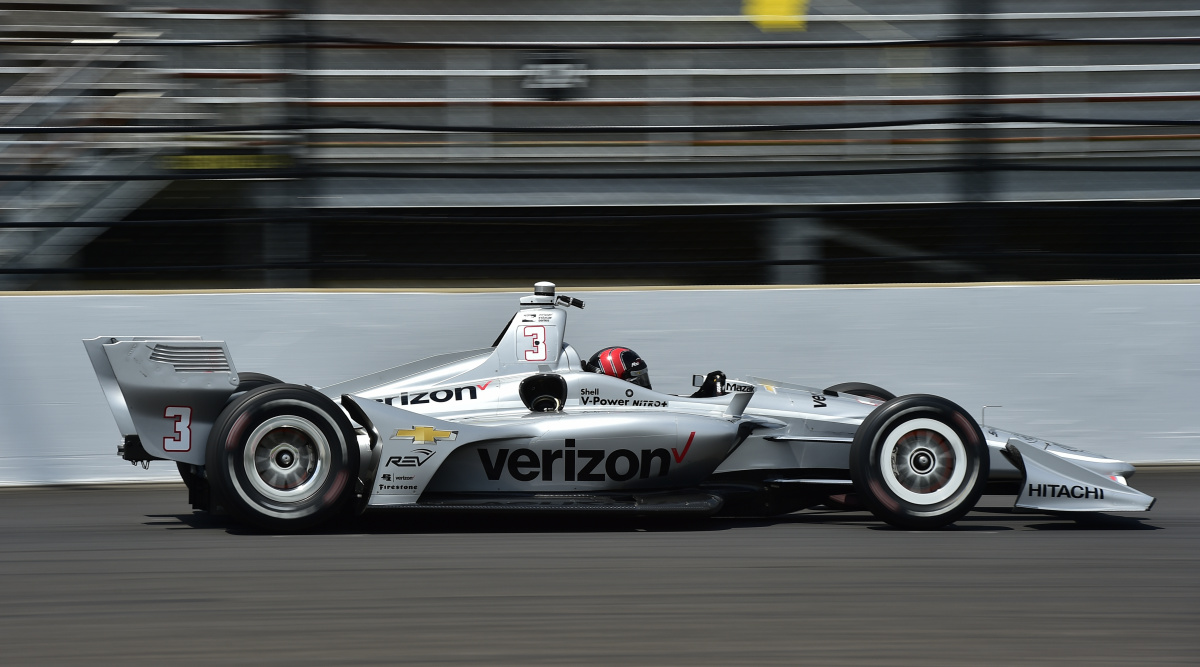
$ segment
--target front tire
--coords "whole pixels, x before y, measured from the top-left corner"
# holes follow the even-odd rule
[[[352,426],[342,410],[327,397],[307,387],[285,384],[271,384],[248,391],[228,405],[215,422],[207,446],[206,470],[215,500],[239,520],[273,531],[290,531],[311,529],[336,516],[354,490],[354,473],[358,468],[358,445]]]
[[[981,429],[968,413],[951,401],[931,395],[907,395],[884,403],[870,414],[856,432],[850,451],[850,471],[855,488],[873,514],[893,526],[906,529],[935,529],[953,523],[974,507],[986,486],[990,456]]]
[[[842,393],[884,401],[892,400],[896,397],[893,393],[883,388],[869,383],[851,382],[847,382],[834,385],[826,389],[826,393]]]

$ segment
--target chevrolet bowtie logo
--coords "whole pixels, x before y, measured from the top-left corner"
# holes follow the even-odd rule
[[[448,440],[452,441],[456,439],[457,431],[443,430],[437,430],[429,426],[414,426],[411,430],[400,429],[390,438],[394,440],[397,439],[412,438],[414,444],[434,444],[439,440]]]

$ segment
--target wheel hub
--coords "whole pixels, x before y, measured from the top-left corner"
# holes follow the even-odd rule
[[[285,491],[297,488],[305,483],[313,471],[319,456],[316,445],[311,436],[300,429],[290,426],[282,426],[264,433],[259,441],[254,464],[261,480],[273,489]]]
[[[935,459],[933,453],[923,448],[914,451],[910,458],[909,463],[914,472],[923,475],[927,474],[933,470],[935,463]]]
[[[284,469],[290,468],[295,462],[297,457],[294,449],[289,446],[280,446],[272,457],[275,463],[279,468]]]
[[[328,442],[321,430],[308,420],[292,415],[281,415],[267,420],[255,428],[248,440],[245,451],[245,470],[251,484],[256,490],[272,500],[290,502],[306,497],[323,482],[328,473],[328,467],[331,454]]]
[[[952,496],[965,480],[968,464],[967,452],[959,435],[946,424],[929,418],[915,418],[897,425],[885,438],[880,455],[883,480],[891,491],[903,500],[916,505],[928,506],[943,502]]]

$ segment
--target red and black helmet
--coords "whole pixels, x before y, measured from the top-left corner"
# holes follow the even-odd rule
[[[628,348],[622,347],[608,347],[594,354],[588,362],[588,369],[637,384],[646,388],[651,389],[647,365],[636,352]]]

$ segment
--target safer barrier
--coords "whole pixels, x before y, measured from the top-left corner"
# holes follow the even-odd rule
[[[720,368],[734,376],[758,375],[819,388],[851,380],[873,382],[898,394],[933,393],[949,397],[977,415],[988,404],[987,422],[1136,462],[1200,461],[1200,414],[1193,405],[1200,374],[1200,283],[1168,284],[1060,284],[991,286],[615,291],[580,293],[588,308],[571,313],[566,339],[585,355],[611,343],[630,346],[647,359],[655,388],[689,393],[691,375]],[[489,345],[515,308],[518,293],[311,292],[270,293],[16,294],[0,297],[0,485],[175,480],[174,465],[156,462],[144,471],[117,458],[118,433],[80,341],[97,335],[197,335],[228,342],[237,370],[265,372],[290,381],[322,386],[429,355]]]

